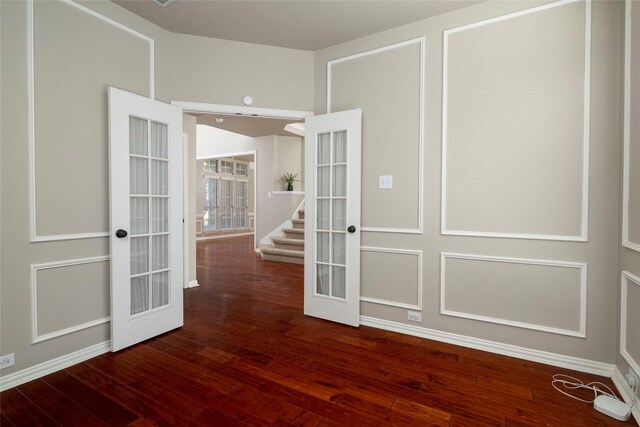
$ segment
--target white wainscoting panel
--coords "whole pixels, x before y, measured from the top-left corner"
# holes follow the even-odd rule
[[[66,316],[73,312],[73,307],[78,304],[82,304],[82,300],[72,300],[68,301],[68,306],[64,307],[58,306],[59,302],[52,303],[45,298],[41,301],[39,297],[43,292],[39,292],[39,286],[43,286],[38,281],[38,276],[40,272],[54,269],[69,268],[75,266],[79,266],[96,263],[109,262],[110,256],[95,257],[60,261],[38,264],[31,264],[30,269],[31,305],[31,317],[32,343],[36,343],[58,337],[92,327],[101,324],[111,321],[108,313],[97,318],[89,320],[84,319],[78,323],[68,322],[70,325],[57,330],[48,331],[44,334],[39,333],[39,325],[38,314],[41,313],[41,307],[45,307],[58,313],[62,310],[66,311]],[[82,287],[87,282],[95,279],[90,276],[76,278]],[[47,295],[56,295],[55,290],[50,290]],[[108,288],[105,297],[108,304]],[[85,311],[80,306],[78,313]],[[73,298],[73,293],[66,293],[66,294]],[[109,277],[108,272],[106,276],[102,275],[100,277]]]
[[[368,268],[362,268],[361,301],[414,310],[422,310],[423,281],[422,250],[412,250],[376,247],[362,246],[360,251],[380,255],[409,257],[411,267],[404,265],[396,265],[404,271],[394,270],[394,263],[385,263],[384,271]],[[408,295],[407,299],[399,301],[393,299],[384,291],[393,289],[393,294],[402,293]],[[366,271],[376,271],[376,277],[367,278]],[[397,280],[409,276],[413,279]],[[364,266],[366,262],[364,258],[360,261]],[[368,291],[371,296],[364,296]],[[408,289],[399,289],[406,286]]]
[[[29,187],[29,226],[31,242],[45,242],[108,237],[110,233],[106,231],[61,234],[53,235],[38,235],[37,231],[36,186],[36,175],[37,171],[36,158],[36,96],[35,73],[36,62],[34,45],[35,39],[34,6],[34,0],[26,0],[27,10],[27,111],[28,133],[28,165]],[[78,3],[72,0],[58,0],[58,1],[112,26],[146,42],[149,48],[148,58],[149,62],[149,96],[154,99],[155,83],[154,57],[155,52],[153,39]]]
[[[635,372],[640,376],[640,277],[637,276],[627,271],[622,271],[620,334],[620,353]]]
[[[588,241],[589,154],[591,1],[563,0],[447,30],[443,34],[443,76],[441,190],[441,234],[446,235],[570,241]],[[453,97],[450,81],[461,81],[460,73],[480,73],[453,54],[454,43],[460,43],[462,33],[481,30],[488,40],[502,44],[496,30],[519,31],[522,19],[531,20],[534,14],[554,12],[560,14],[554,27],[566,46],[573,46],[579,37],[570,30],[571,26],[561,24],[567,19],[583,19],[566,7],[578,7],[584,3],[584,46],[574,52],[576,57],[584,55],[582,82],[576,80],[572,70],[563,72],[566,83],[557,81],[555,69],[546,71],[540,84],[546,87],[535,89],[523,82],[521,88],[487,87],[486,93],[495,103],[480,107],[477,117],[464,114],[469,131],[461,130],[459,124],[449,124],[457,116],[453,116],[452,106],[462,107],[465,103]],[[536,195],[536,185],[539,169],[523,177],[522,185],[518,184],[518,167],[513,160],[535,162],[552,166],[554,158],[545,151],[537,150],[535,141],[527,146],[532,155],[526,154],[508,142],[528,137],[527,126],[536,128],[536,132],[547,128],[545,123],[534,123],[540,111],[543,120],[554,120],[553,114],[560,114],[567,128],[562,132],[539,138],[549,140],[556,138],[579,145],[561,154],[575,162],[570,182],[564,174],[562,181],[566,188],[558,189],[549,184],[546,191],[563,191],[558,194]],[[454,145],[454,138],[478,141],[488,129],[487,138],[499,152],[482,151],[478,148],[473,156],[459,161],[457,177],[470,185],[453,187],[450,174],[456,160],[453,156],[463,149]],[[547,89],[555,85],[563,89],[568,96],[561,98],[573,108],[554,112],[548,108],[537,108],[530,114],[532,106],[516,105],[514,91],[520,91],[525,100],[530,98],[543,105],[560,105],[557,101],[538,96],[543,88],[550,97],[559,91]],[[543,204],[563,202],[564,216],[561,223],[550,214],[536,215],[533,211]],[[532,55],[507,54],[513,46],[505,43],[500,58],[525,65]],[[521,34],[530,50],[541,48],[534,32],[530,36],[522,29]],[[505,120],[491,107],[498,105],[510,115],[518,113],[517,119]],[[469,166],[477,163],[487,182],[478,182]],[[522,205],[529,204],[531,221],[523,219]],[[496,65],[488,64],[478,76],[497,78],[487,71]],[[557,161],[552,168],[556,174],[565,173]],[[558,61],[535,61],[536,67]],[[519,72],[533,72],[532,68],[523,65]],[[475,96],[473,102],[482,102],[485,96]],[[511,176],[497,176],[502,169]],[[569,62],[562,67],[573,67],[576,62]],[[473,214],[473,206],[484,209]],[[504,220],[498,220],[496,212],[504,215]],[[495,176],[487,175],[486,171],[495,171]],[[454,188],[467,188],[462,193]],[[553,56],[552,45],[547,50]],[[500,142],[499,136],[504,134],[504,141]],[[518,197],[525,203],[515,202]],[[519,84],[514,78],[512,85]]]
[[[640,32],[640,28],[635,28],[632,24],[634,15],[640,15],[640,5],[630,0],[626,0],[625,5],[625,56],[624,95],[624,124],[623,189],[623,208],[622,245],[628,248],[640,252],[640,241],[631,241],[630,230],[632,223],[640,229],[640,216],[632,218],[631,207],[631,196],[635,193],[636,201],[640,194],[640,182],[631,178],[632,174],[640,177],[640,170],[637,161],[632,161],[632,155],[635,154],[634,158],[640,156],[640,135],[638,131],[637,118],[632,121],[632,108],[636,116],[640,110],[640,99],[637,88],[634,94],[631,89],[640,87],[640,79],[637,75],[640,69],[634,69],[633,65],[638,65],[640,55],[638,51],[640,46],[633,45],[633,32]],[[637,211],[635,215],[640,215]]]
[[[419,46],[419,108],[418,112],[419,116],[418,154],[416,159],[418,170],[417,219],[417,227],[413,228],[370,226],[362,225],[361,232],[374,232],[408,234],[422,234],[423,230],[423,218],[424,156],[424,120],[425,98],[425,37],[420,37],[371,50],[328,61],[327,66],[327,113],[332,112],[332,89],[333,67],[338,64],[363,58],[369,56],[383,54],[387,52],[416,44]]]
[[[441,257],[441,314],[474,320],[583,338],[586,337],[587,284],[587,264],[575,262],[476,255],[442,252]]]

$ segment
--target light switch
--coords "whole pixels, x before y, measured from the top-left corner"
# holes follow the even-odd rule
[[[393,177],[390,175],[382,175],[380,176],[379,177],[379,189],[392,189],[393,185]]]

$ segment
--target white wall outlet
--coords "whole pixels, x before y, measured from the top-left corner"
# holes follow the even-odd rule
[[[389,175],[380,175],[379,178],[379,189],[392,189],[393,187],[393,176]]]
[[[6,368],[14,365],[15,363],[15,354],[11,354],[3,356],[0,356],[0,369]]]
[[[420,322],[422,321],[422,313],[420,312],[411,311],[407,311],[407,319],[411,321]]]
[[[630,368],[627,374],[625,375],[625,379],[628,385],[633,389],[636,385],[640,386],[640,379],[638,375]]]

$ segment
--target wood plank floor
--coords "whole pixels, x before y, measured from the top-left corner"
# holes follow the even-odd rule
[[[0,425],[5,426],[61,425],[66,426],[120,425],[141,426],[159,425],[266,426],[371,426],[394,425],[474,426],[635,426],[633,419],[623,424],[596,412],[591,405],[575,401],[556,392],[550,384],[553,373],[569,373],[587,381],[600,380],[611,385],[609,379],[366,327],[353,328],[303,316],[303,266],[262,261],[252,250],[252,236],[200,242],[197,250],[199,287],[185,291],[185,327],[114,354],[109,353],[4,392],[0,394]]]

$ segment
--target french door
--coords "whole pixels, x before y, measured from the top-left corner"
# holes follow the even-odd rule
[[[305,271],[304,314],[354,326],[359,326],[360,308],[360,249],[361,109],[306,118],[305,178],[306,189],[305,200]]]
[[[118,350],[183,325],[183,175],[182,113],[179,108],[114,88],[109,88],[110,198],[111,242],[111,331],[112,352]]]

